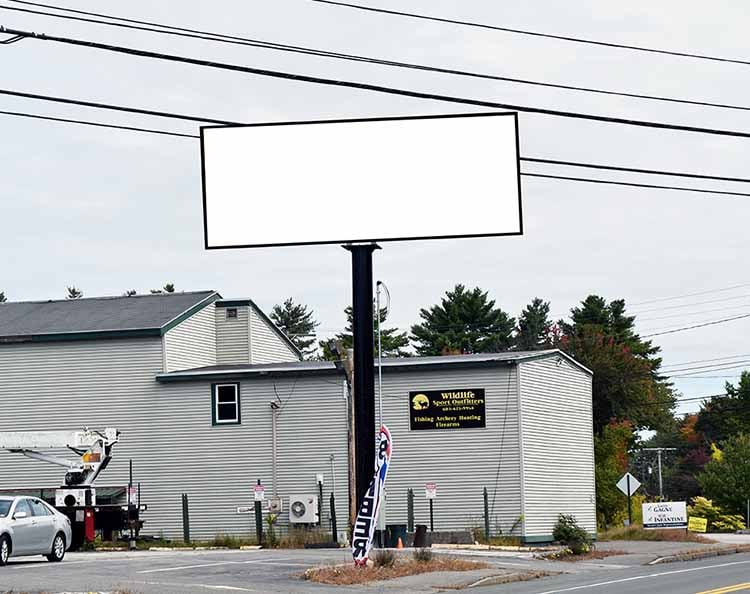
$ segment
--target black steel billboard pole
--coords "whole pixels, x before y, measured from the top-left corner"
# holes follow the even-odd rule
[[[375,416],[373,299],[372,252],[381,248],[375,243],[342,246],[352,253],[353,319],[353,341],[354,375],[353,380],[354,402],[355,464],[355,476],[357,507],[359,509],[374,473],[375,465]]]

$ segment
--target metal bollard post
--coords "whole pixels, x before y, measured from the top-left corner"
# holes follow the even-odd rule
[[[183,539],[185,543],[190,543],[190,532],[189,517],[188,496],[185,492],[182,495],[182,510],[183,532]]]
[[[332,539],[334,543],[338,543],[337,524],[336,520],[335,497],[333,492],[331,492],[330,501],[330,516],[332,535]]]
[[[256,499],[254,502],[254,506],[256,529],[256,536],[258,545],[263,545],[263,521],[262,512],[261,501]],[[257,485],[261,485],[261,481],[259,478],[257,481]]]
[[[483,489],[484,516],[484,521],[485,537],[489,542],[490,536],[490,522],[489,515],[488,496],[488,492],[485,486]]]
[[[409,488],[407,491],[407,528],[408,532],[414,532],[414,494],[413,489]]]
[[[434,499],[429,499],[429,504],[430,526],[430,532],[434,532],[434,524],[433,505]]]

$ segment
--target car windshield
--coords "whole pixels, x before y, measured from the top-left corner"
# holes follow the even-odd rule
[[[0,499],[0,517],[6,517],[9,511],[12,504],[12,500],[8,499]]]

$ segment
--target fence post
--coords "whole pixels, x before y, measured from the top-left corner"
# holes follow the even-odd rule
[[[488,493],[486,487],[484,487],[483,490],[484,519],[485,538],[489,541],[490,537],[490,521],[489,514],[488,497]]]
[[[333,492],[331,492],[330,501],[330,516],[332,535],[332,539],[334,543],[338,543],[337,523],[336,516],[335,501],[335,497]]]
[[[185,492],[182,495],[182,510],[183,532],[183,539],[185,543],[190,543],[190,532],[189,517],[188,496]]]
[[[407,491],[407,528],[408,532],[414,532],[414,494],[413,489],[409,488]]]

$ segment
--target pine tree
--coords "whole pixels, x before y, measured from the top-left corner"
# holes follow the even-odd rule
[[[122,295],[127,297],[134,296],[137,294],[137,293],[135,289],[129,289],[131,290],[126,290],[126,292]]]
[[[423,322],[411,327],[411,339],[418,354],[425,356],[490,352],[496,352],[509,349],[513,343],[512,335],[515,325],[514,319],[495,306],[495,301],[488,298],[488,293],[483,291],[478,287],[468,291],[463,284],[457,284],[452,291],[447,291],[441,303],[419,311]]]
[[[174,293],[175,291],[175,287],[173,283],[167,283],[160,289],[151,289],[150,292],[151,294]]]
[[[743,432],[750,432],[750,372],[743,371],[736,386],[728,382],[725,385],[726,395],[713,397],[701,405],[696,424],[696,430],[703,433],[706,440],[710,443],[717,443],[735,436]]]
[[[406,332],[400,332],[398,328],[384,328],[382,325],[386,321],[388,314],[386,308],[381,308],[380,320],[381,320],[381,348],[383,357],[406,357],[410,355],[407,349],[409,342]],[[345,308],[347,322],[344,332],[335,335],[334,340],[341,340],[343,349],[349,349],[353,347],[353,308],[349,306]],[[330,348],[330,341],[320,341],[320,346],[323,352],[323,359],[332,360],[337,358]],[[373,322],[374,336],[374,352],[377,357],[377,319],[375,313]]]
[[[67,294],[66,299],[78,299],[82,297],[83,297],[83,292],[74,286],[68,286],[67,289]]]
[[[571,310],[572,322],[559,322],[562,334],[556,339],[555,346],[566,352],[593,372],[593,408],[595,433],[600,434],[609,422],[626,420],[632,423],[635,429],[659,429],[671,423],[675,397],[673,388],[657,373],[662,360],[656,356],[660,349],[641,339],[635,331],[635,316],[626,316],[624,300],[615,300],[609,303],[600,296],[590,295],[577,307]]]
[[[0,303],[3,303],[7,301],[7,299],[4,292],[2,291],[0,291]]]
[[[548,348],[552,345],[550,336],[551,324],[549,317],[550,304],[539,298],[534,298],[532,302],[523,310],[518,320],[515,338],[515,347],[519,350],[538,350]]]
[[[314,317],[314,312],[305,305],[294,303],[293,298],[288,298],[280,305],[278,304],[274,306],[270,316],[274,322],[290,339],[300,351],[305,359],[313,358],[317,349],[311,346],[315,344],[316,329],[319,324]]]

